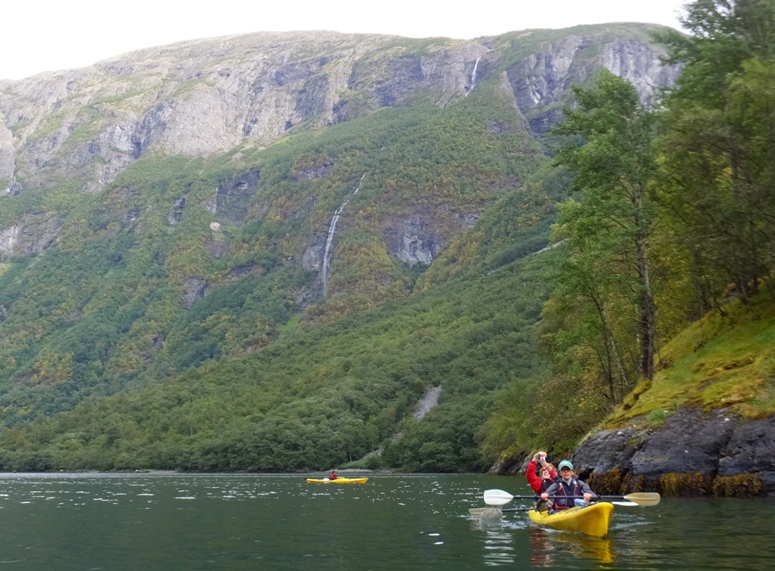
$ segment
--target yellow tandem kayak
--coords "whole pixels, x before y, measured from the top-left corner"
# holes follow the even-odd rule
[[[529,519],[540,526],[557,530],[577,532],[596,537],[603,537],[607,535],[610,520],[614,507],[611,503],[599,502],[585,507],[576,507],[561,511],[555,514],[541,513],[535,510],[528,511]]]
[[[333,480],[327,478],[321,479],[314,479],[310,478],[306,479],[307,483],[314,483],[337,484],[363,484],[367,482],[368,478],[348,478],[340,477]]]

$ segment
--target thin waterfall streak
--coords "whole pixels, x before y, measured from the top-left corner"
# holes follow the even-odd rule
[[[365,178],[366,174],[364,174],[359,181],[358,185],[351,196],[335,211],[330,224],[325,247],[324,252],[322,271],[323,293],[326,294],[327,290],[328,270],[330,262],[330,251],[337,223],[342,212],[345,207],[349,202],[357,193],[359,191],[362,180]]]
[[[470,83],[470,87],[466,93],[466,97],[467,97],[469,93],[473,90],[476,84],[476,77],[478,65],[481,58],[481,55],[476,61],[473,69]]]

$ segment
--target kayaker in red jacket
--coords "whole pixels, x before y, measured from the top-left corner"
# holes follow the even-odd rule
[[[597,496],[586,483],[575,478],[572,462],[566,460],[562,460],[559,465],[560,478],[545,491],[541,495],[542,500],[548,501],[550,496],[554,496],[551,506],[550,513],[570,508],[576,506],[576,499],[567,498],[563,496],[577,496],[579,500],[583,497],[584,502],[588,503],[593,500],[597,500]]]
[[[529,484],[536,494],[540,494],[545,491],[554,481],[557,477],[557,472],[551,464],[546,461],[546,452],[540,451],[534,455],[527,468],[526,477]]]
[[[333,470],[332,470],[329,475],[329,480],[336,480],[338,477],[337,473]]]

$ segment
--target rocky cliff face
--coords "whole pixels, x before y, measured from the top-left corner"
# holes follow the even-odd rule
[[[574,84],[582,84],[591,78],[597,68],[605,68],[613,73],[630,81],[635,87],[644,103],[654,102],[657,88],[674,83],[679,71],[677,67],[663,66],[659,58],[665,54],[658,46],[629,38],[621,38],[603,43],[593,35],[573,34],[566,37],[543,43],[541,50],[522,59],[507,68],[506,74],[518,106],[528,118],[532,129],[540,133],[546,132],[561,116],[560,104],[569,102],[570,87]]]
[[[62,222],[55,214],[47,214],[40,213],[26,215],[20,222],[0,231],[0,260],[15,257],[20,257],[32,254],[40,254],[55,241]]]
[[[308,33],[264,33],[182,43],[135,52],[82,69],[41,74],[21,81],[0,83],[0,178],[7,194],[15,183],[31,189],[61,178],[82,178],[84,190],[96,190],[111,182],[123,168],[152,148],[171,154],[195,156],[223,152],[249,141],[264,147],[297,129],[320,127],[355,118],[383,106],[407,104],[411,98],[421,97],[440,106],[464,95],[470,66],[487,49],[473,42],[442,40],[419,55],[393,37],[312,32]]]
[[[432,105],[443,109],[489,86],[509,103],[514,118],[487,125],[489,133],[498,136],[518,131],[526,139],[543,134],[560,117],[562,104],[570,102],[570,85],[587,80],[602,66],[632,81],[645,101],[653,98],[656,87],[671,83],[677,71],[659,65],[660,48],[644,39],[642,27],[625,28],[587,27],[566,31],[528,31],[506,42],[493,38],[471,41],[444,39],[412,40],[389,36],[340,34],[330,32],[264,33],[186,42],[126,54],[83,69],[44,73],[24,80],[0,82],[0,197],[65,185],[93,193],[108,187],[123,170],[145,155],[211,156],[242,149],[267,147],[292,134],[319,129],[372,114],[381,108]],[[380,221],[379,238],[390,256],[408,266],[429,266],[452,237],[473,227],[485,203],[453,207],[441,198],[417,195],[415,203],[400,204]],[[218,183],[210,198],[200,203],[219,221],[237,224],[269,214],[284,219],[306,219],[314,214],[319,194],[314,192],[292,208],[256,197],[262,179],[259,168],[247,164],[243,173]],[[36,211],[16,220],[6,219],[0,230],[0,253],[5,259],[39,253],[55,242],[62,223],[54,212]],[[304,249],[292,253],[288,259],[299,258],[303,269],[322,272],[327,227],[319,223],[309,230]],[[332,159],[298,169],[291,175],[294,181],[324,181],[336,162]],[[204,245],[214,257],[221,258],[228,248],[228,238],[216,230]],[[182,194],[171,199],[169,225],[178,225],[189,200]],[[186,286],[188,308],[206,289],[198,283]],[[138,208],[120,213],[123,220],[140,216]],[[379,288],[395,278],[379,277]]]
[[[665,425],[657,429],[641,428],[634,426],[617,430],[605,430],[587,439],[574,454],[573,461],[578,470],[601,481],[614,470],[631,481],[639,480],[647,487],[671,492],[697,494],[708,493],[720,487],[734,495],[738,492],[730,483],[731,479],[745,475],[753,481],[744,483],[746,492],[775,493],[775,417],[752,421],[742,422],[734,414],[722,409],[706,413],[694,408],[682,408],[666,419]]]
[[[151,149],[191,156],[225,152],[246,142],[266,146],[296,131],[331,125],[371,113],[381,107],[428,103],[443,106],[462,98],[479,84],[504,73],[520,110],[528,115],[535,131],[543,132],[558,116],[557,103],[567,100],[570,84],[586,80],[600,65],[632,81],[644,99],[652,98],[655,88],[672,82],[676,71],[659,65],[660,48],[632,37],[607,39],[599,33],[571,34],[541,44],[538,50],[502,69],[507,55],[478,42],[442,39],[415,41],[386,36],[310,32],[306,33],[264,33],[186,42],[134,52],[83,69],[41,74],[21,81],[0,81],[0,182],[4,193],[45,186],[56,180],[78,178],[83,189],[92,192],[110,183],[126,166]]]

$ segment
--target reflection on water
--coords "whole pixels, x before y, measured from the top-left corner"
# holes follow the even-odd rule
[[[485,548],[482,553],[487,566],[517,562],[521,567],[559,569],[628,569],[661,570],[688,569],[769,570],[775,562],[775,528],[771,523],[775,507],[775,499],[753,500],[698,498],[687,499],[667,498],[658,507],[642,508],[617,508],[607,538],[595,538],[572,533],[540,529],[532,524],[513,526],[507,513],[501,521],[502,535],[495,531],[498,522],[492,520],[472,527],[484,534]],[[527,541],[528,555],[521,553],[520,540],[523,536]],[[513,529],[520,529],[521,533],[509,533]]]
[[[519,529],[523,530],[528,526],[524,520],[504,519],[502,511],[498,508],[487,508],[480,517],[472,518],[471,528],[482,533],[480,540],[483,544],[483,558],[485,566],[493,566],[512,565],[518,562],[518,556],[514,530]]]
[[[514,539],[512,534],[504,532],[487,531],[484,541],[484,559],[485,565],[490,566],[508,565],[516,562],[515,556]]]
[[[486,521],[470,518],[469,509],[482,507],[482,491],[493,487],[519,493],[524,480],[486,475],[420,475],[374,474],[366,485],[340,486],[305,484],[304,475],[61,474],[31,475],[0,474],[0,567],[22,571],[87,570],[197,571],[217,569],[223,571],[290,570],[341,571],[346,568],[367,571],[465,571],[495,567],[522,569],[698,570],[719,569],[754,571],[770,569],[775,561],[775,530],[771,524],[775,500],[664,499],[659,506],[647,508],[616,507],[607,539],[537,529],[523,512],[510,512]]]
[[[611,539],[605,538],[590,537],[579,534],[549,531],[538,528],[530,528],[531,562],[535,567],[554,567],[560,554],[563,559],[569,556],[575,558],[581,558],[602,564],[612,564],[616,559]]]

